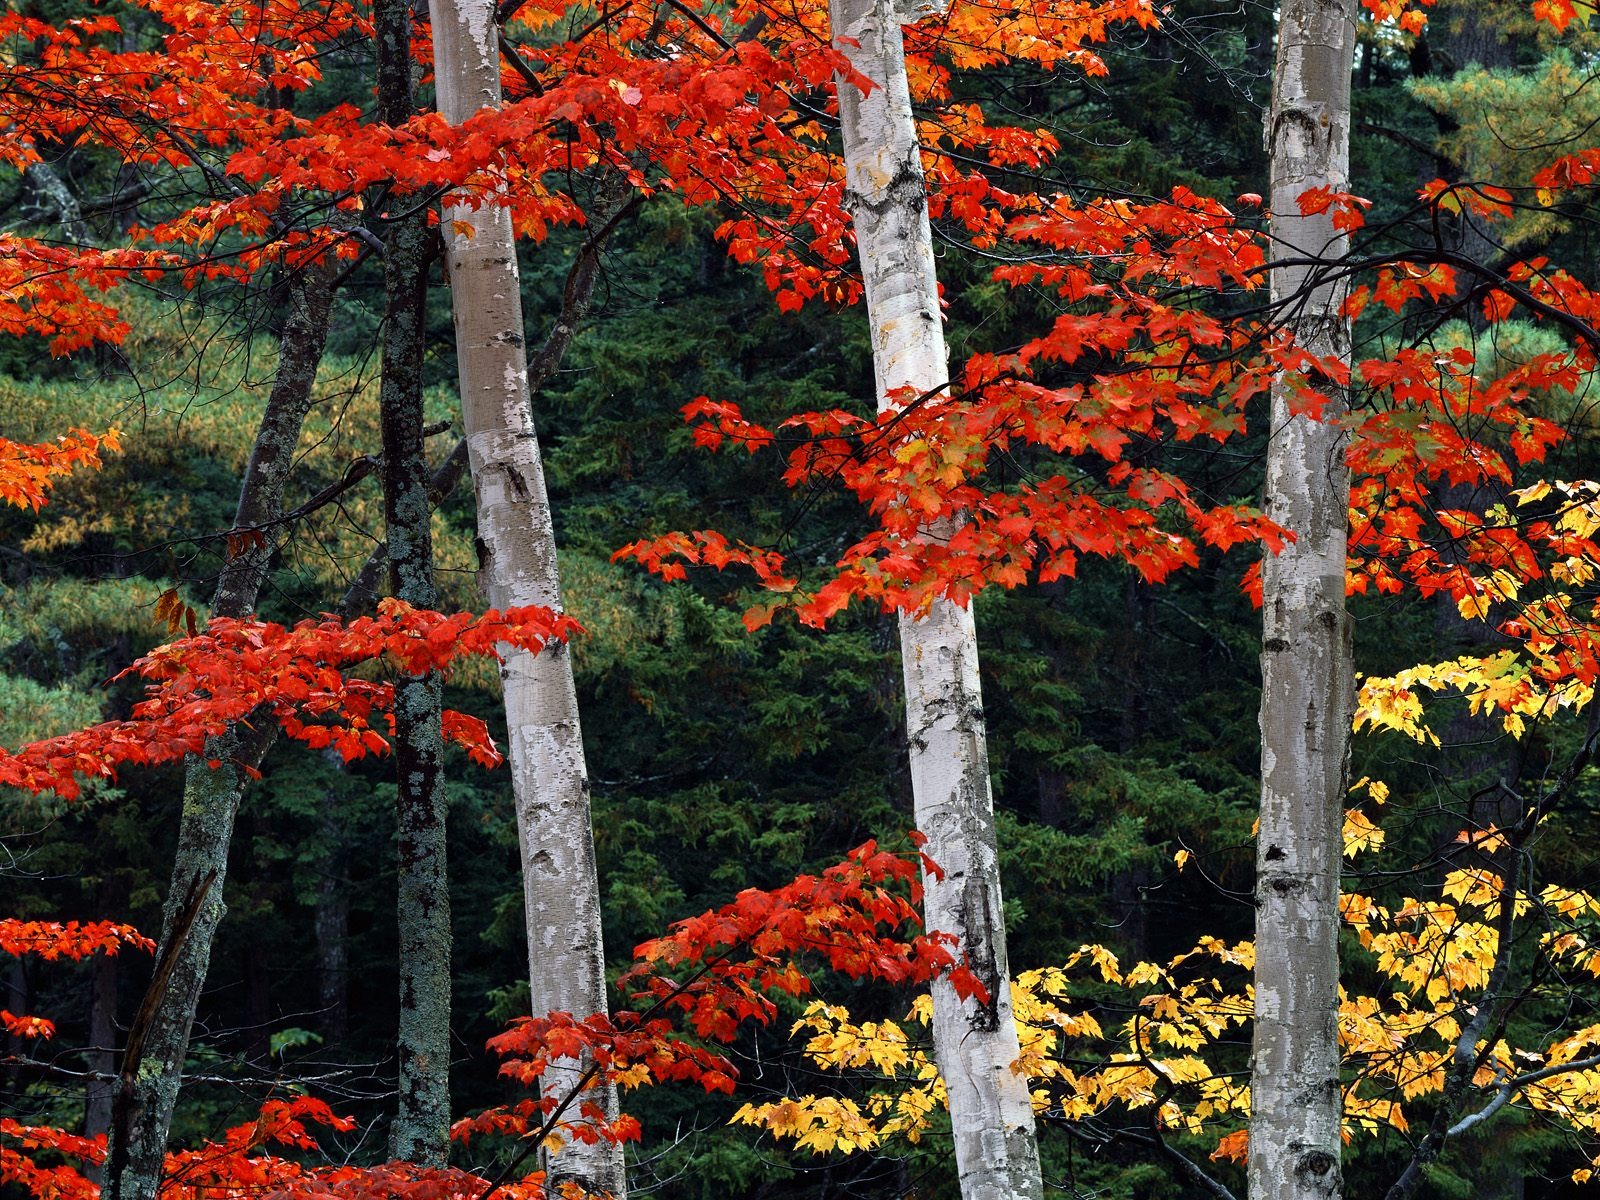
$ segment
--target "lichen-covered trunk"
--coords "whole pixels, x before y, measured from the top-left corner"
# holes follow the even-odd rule
[[[915,820],[943,877],[924,873],[927,927],[954,935],[990,994],[989,1003],[963,1002],[945,980],[933,985],[933,1040],[936,1062],[946,1082],[963,1200],[1006,1200],[1043,1194],[1033,1115],[1025,1079],[1012,1069],[1020,1050],[1012,1011],[974,622],[971,610],[941,599],[923,615],[901,615],[900,623]],[[832,0],[832,31],[858,70],[877,85],[867,96],[842,79],[837,85],[845,150],[848,204],[853,217],[866,291],[879,405],[904,388],[921,397],[948,385],[948,359],[943,337],[922,165],[909,96],[899,14],[888,0]]]
[[[245,776],[236,755],[240,740],[232,730],[208,741],[205,753],[188,757],[176,855],[163,915],[163,951],[191,889],[210,879],[144,1037],[143,1052],[130,1095],[114,1120],[105,1194],[113,1200],[155,1200],[191,1029],[207,973],[213,940],[226,909],[223,900],[228,851]],[[277,370],[241,488],[234,528],[261,529],[282,512],[284,493],[327,337],[331,290],[329,279],[320,272],[308,272],[294,279]],[[270,532],[259,542],[246,541],[243,550],[224,564],[213,595],[212,616],[244,617],[253,611],[275,544]]]
[[[399,990],[397,1111],[390,1137],[391,1157],[430,1166],[445,1166],[449,1153],[450,1093],[451,934],[441,722],[442,676],[435,672],[395,679],[393,743],[397,783],[397,903]],[[385,314],[381,354],[380,410],[387,551],[392,595],[416,607],[437,608],[431,528],[430,474],[425,454],[422,376],[430,234],[426,214],[420,210],[392,227],[384,243]],[[414,116],[411,76],[412,0],[378,0],[374,7],[379,118],[395,126]]]
[[[1337,1030],[1338,910],[1342,816],[1354,686],[1350,623],[1344,603],[1349,486],[1342,419],[1346,401],[1341,389],[1321,376],[1311,381],[1281,377],[1273,390],[1265,510],[1296,539],[1263,563],[1262,790],[1258,843],[1255,996],[1248,1173],[1250,1200],[1331,1200],[1341,1194],[1340,1084]],[[1297,197],[1316,186],[1347,190],[1350,88],[1356,16],[1354,0],[1287,0],[1280,6],[1277,65],[1267,133],[1271,162],[1272,259],[1336,258],[1346,246],[1327,213],[1301,217]],[[1299,344],[1316,354],[1349,361],[1349,328],[1341,311],[1344,289],[1305,266],[1284,264],[1272,270],[1272,293]],[[1304,384],[1329,397],[1320,419],[1290,413]]]
[[[24,182],[33,189],[39,199],[55,211],[55,218],[65,238],[74,245],[86,246],[92,243],[92,234],[82,215],[80,204],[70,188],[48,163],[41,161],[28,165],[23,173]]]
[[[447,209],[443,223],[456,332],[459,386],[477,504],[480,583],[489,603],[497,608],[533,604],[561,607],[554,529],[531,410],[517,261],[509,212],[491,201],[477,208]],[[532,1012],[565,1011],[581,1016],[608,1010],[600,906],[590,815],[590,793],[569,650],[558,642],[539,654],[508,652],[502,669],[508,734],[508,757],[516,801],[526,906]],[[442,0],[431,7],[438,111],[453,125],[500,103],[500,64],[493,0]],[[591,1146],[571,1139],[547,1163],[552,1188],[570,1180],[593,1193],[625,1194],[622,1148],[603,1140]],[[564,1096],[576,1085],[584,1064],[564,1059],[548,1067],[541,1083],[547,1095]],[[616,1114],[615,1090],[606,1086],[593,1097],[607,1115]]]

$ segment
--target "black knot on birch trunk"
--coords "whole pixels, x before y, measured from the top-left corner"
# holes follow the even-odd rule
[[[1338,1165],[1334,1157],[1321,1150],[1312,1150],[1301,1155],[1295,1160],[1294,1172],[1297,1179],[1302,1185],[1314,1183],[1330,1175]]]

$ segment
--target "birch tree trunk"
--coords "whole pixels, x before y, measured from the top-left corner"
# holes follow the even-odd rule
[[[1354,689],[1350,620],[1344,606],[1349,487],[1342,419],[1347,399],[1325,378],[1314,383],[1330,400],[1321,420],[1289,413],[1296,380],[1279,378],[1272,392],[1272,432],[1267,461],[1266,512],[1295,535],[1295,541],[1263,564],[1262,791],[1258,842],[1255,995],[1248,1175],[1250,1200],[1332,1200],[1341,1194],[1340,1088],[1337,1019],[1339,888],[1342,817]],[[1356,24],[1354,0],[1284,0],[1280,7],[1277,66],[1266,135],[1271,158],[1272,258],[1339,257],[1347,246],[1327,212],[1301,217],[1296,199],[1310,187],[1347,188],[1351,78]],[[1320,283],[1306,266],[1283,265],[1271,271],[1273,298],[1298,342],[1315,354],[1349,359],[1350,338],[1341,284]]]
[[[923,616],[901,614],[900,623],[915,818],[929,855],[944,871],[942,880],[923,873],[927,928],[954,934],[992,999],[986,1004],[961,1000],[943,979],[933,984],[933,1040],[936,1063],[946,1081],[962,1200],[1042,1196],[1042,1185],[1032,1110],[1025,1079],[1012,1069],[1020,1050],[1012,1012],[973,611],[941,599]],[[836,83],[844,138],[848,205],[853,217],[865,285],[880,410],[902,387],[924,396],[949,384],[922,164],[909,95],[900,22],[913,16],[885,0],[831,0],[833,36],[856,41],[842,46],[858,70],[878,85],[868,96],[841,80]]]
[[[394,747],[397,788],[397,910],[400,987],[397,1040],[398,1104],[390,1139],[391,1157],[432,1166],[445,1166],[449,1155],[450,1093],[451,935],[441,721],[442,676],[436,670],[421,676],[404,675],[394,682]],[[392,595],[416,607],[436,608],[428,469],[424,445],[423,366],[430,233],[426,213],[419,210],[395,225],[385,240],[385,295],[380,394],[386,539]],[[393,126],[413,117],[411,0],[378,0],[374,7],[379,117]]]
[[[155,1200],[193,1022],[207,974],[213,939],[225,912],[223,898],[228,852],[245,776],[237,759],[240,738],[231,731],[208,740],[205,753],[188,757],[176,857],[163,915],[162,954],[173,937],[174,925],[193,889],[210,880],[144,1035],[142,1059],[133,1077],[131,1094],[118,1108],[112,1127],[105,1193],[114,1200]],[[293,281],[277,371],[241,488],[234,528],[257,529],[281,515],[283,496],[327,336],[332,289],[322,272],[307,272]],[[253,612],[275,545],[272,536],[249,545],[224,565],[213,595],[212,616],[244,617]]]
[[[516,254],[509,212],[488,201],[476,209],[447,209],[443,220],[455,323],[460,394],[477,503],[481,588],[494,608],[534,604],[560,609],[561,596],[554,531],[532,414]],[[608,1011],[599,895],[590,816],[590,793],[569,650],[557,642],[537,655],[509,650],[502,668],[511,770],[516,801],[526,907],[532,1012],[565,1011],[579,1016]],[[442,0],[431,7],[438,110],[453,125],[500,103],[500,62],[493,0]],[[624,1196],[625,1176],[621,1147],[602,1141],[591,1146],[573,1140],[548,1160],[548,1186],[554,1191],[569,1179],[590,1192]],[[546,1094],[563,1096],[576,1084],[584,1063],[566,1059],[548,1067],[541,1082]],[[615,1088],[608,1087],[594,1097],[608,1117],[616,1114]],[[566,309],[551,339],[563,346],[572,333]],[[472,227],[471,237],[455,231],[458,220]]]

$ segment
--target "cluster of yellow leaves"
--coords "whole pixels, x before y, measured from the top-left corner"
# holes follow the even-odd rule
[[[1516,620],[1502,627],[1518,638],[1520,648],[1420,665],[1391,676],[1363,679],[1353,728],[1394,729],[1422,743],[1440,744],[1426,722],[1419,691],[1464,696],[1474,714],[1499,713],[1505,731],[1520,738],[1531,721],[1548,719],[1562,709],[1581,709],[1594,698],[1592,680],[1574,655],[1574,644],[1588,645],[1597,612],[1591,596],[1572,589],[1587,589],[1600,575],[1597,538],[1600,533],[1600,481],[1541,481],[1512,493],[1516,507],[1496,503],[1484,516],[1487,528],[1512,532],[1529,519],[1521,510],[1538,505],[1537,540],[1553,557],[1542,567],[1550,588],[1538,597],[1522,596],[1528,572],[1493,568],[1473,577],[1474,592],[1458,600],[1459,611],[1468,619],[1487,619],[1494,605],[1518,602]]]
[[[1354,857],[1361,852],[1380,849],[1386,839],[1383,830],[1356,806],[1345,811],[1342,830],[1343,852],[1345,857]],[[1388,785],[1384,782],[1364,777],[1349,789],[1352,794],[1365,790],[1371,802],[1379,807],[1386,803],[1389,795]]]
[[[845,1007],[814,1000],[791,1028],[791,1037],[810,1029],[804,1052],[816,1065],[829,1070],[870,1070],[877,1078],[898,1081],[899,1088],[869,1092],[864,1108],[852,1099],[811,1095],[742,1106],[730,1121],[767,1129],[776,1136],[793,1141],[796,1147],[820,1152],[871,1149],[894,1137],[919,1142],[935,1110],[945,1103],[945,1087],[925,1049],[910,1038],[902,1026],[890,1021],[854,1023]],[[932,1007],[926,995],[919,998],[906,1019],[925,1029]]]
[[[1584,892],[1555,885],[1548,885],[1541,890],[1539,900],[1545,910],[1556,915],[1561,924],[1543,935],[1541,947],[1547,958],[1563,967],[1582,970],[1591,975],[1600,976],[1600,919],[1600,901]]]
[[[1219,1074],[1196,1052],[1244,1024],[1251,1014],[1248,995],[1235,995],[1216,977],[1179,982],[1173,973],[1202,960],[1248,969],[1253,963],[1252,946],[1205,938],[1193,950],[1165,964],[1142,962],[1124,970],[1114,953],[1098,945],[1084,945],[1062,965],[1022,973],[1011,986],[1021,1054],[1013,1069],[1031,1079],[1034,1108],[1076,1121],[1111,1110],[1154,1107],[1166,1128],[1198,1133],[1214,1117],[1247,1111],[1248,1090],[1226,1073]],[[743,1106],[732,1121],[763,1128],[801,1148],[822,1152],[873,1148],[892,1138],[919,1141],[946,1094],[925,1045],[932,1004],[925,995],[914,1004],[903,1026],[890,1021],[855,1023],[844,1007],[813,1002],[791,1029],[792,1035],[811,1032],[803,1051],[814,1064],[827,1070],[864,1072],[879,1085],[861,1100],[811,1095]],[[1133,1015],[1108,1036],[1096,1014],[1072,998],[1085,973],[1100,983],[1150,991],[1136,1003]],[[1164,1097],[1175,1088],[1192,1090],[1198,1098],[1182,1104]],[[1068,1058],[1099,1063],[1091,1070],[1074,1070]]]
[[[1356,732],[1365,728],[1398,730],[1417,741],[1439,746],[1439,739],[1423,719],[1423,705],[1416,691],[1423,688],[1436,694],[1454,692],[1466,698],[1473,714],[1499,713],[1505,731],[1519,738],[1526,730],[1528,720],[1547,719],[1563,708],[1582,708],[1592,699],[1593,689],[1578,682],[1549,683],[1528,655],[1507,648],[1484,656],[1466,655],[1450,661],[1413,667],[1388,677],[1368,677],[1362,680],[1354,722]]]
[[[1243,1067],[1244,1028],[1252,1015],[1253,944],[1206,937],[1167,963],[1139,962],[1127,967],[1106,947],[1085,944],[1062,964],[1024,972],[1011,984],[1021,1052],[1013,1069],[1027,1076],[1036,1112],[1078,1122],[1120,1111],[1152,1110],[1158,1127],[1179,1135],[1220,1135],[1213,1157],[1242,1159],[1250,1098]],[[1459,1037],[1490,977],[1498,952],[1504,881],[1490,870],[1465,867],[1447,873],[1434,897],[1404,899],[1392,910],[1358,893],[1341,897],[1341,915],[1386,986],[1367,994],[1340,993],[1339,1033],[1345,1066],[1344,1135],[1408,1129],[1407,1104],[1440,1091]],[[814,1095],[743,1106],[734,1119],[816,1152],[872,1149],[895,1137],[918,1141],[945,1094],[925,1046],[931,1004],[924,995],[902,1023],[854,1021],[845,1007],[813,1002],[791,1032],[809,1034],[804,1053],[818,1068],[857,1076],[862,1100]],[[1580,890],[1550,884],[1534,895],[1518,892],[1515,915],[1523,928],[1535,907],[1545,928],[1539,949],[1554,966],[1600,974],[1600,899]],[[1600,1046],[1600,1026],[1593,1026],[1532,1049],[1501,1040],[1485,1048],[1474,1082],[1485,1101],[1518,1075],[1581,1060]],[[1600,1070],[1580,1067],[1517,1086],[1515,1100],[1589,1133],[1600,1133]],[[1381,840],[1381,831],[1353,809],[1346,822],[1346,850],[1351,853]],[[1461,835],[1468,848],[1492,854],[1505,840],[1490,828]],[[1389,794],[1383,783],[1364,779],[1354,787],[1380,806]]]

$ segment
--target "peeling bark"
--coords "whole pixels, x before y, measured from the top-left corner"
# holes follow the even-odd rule
[[[1042,1186],[1032,1108],[1025,1079],[1012,1069],[1020,1048],[1012,1012],[975,631],[972,609],[937,600],[925,615],[902,614],[900,622],[915,819],[930,857],[943,869],[943,879],[923,874],[927,928],[954,934],[990,995],[989,1003],[963,1002],[944,979],[933,983],[933,1040],[936,1063],[946,1082],[963,1200],[1041,1197]],[[889,0],[834,0],[830,9],[833,33],[858,70],[879,85],[866,96],[842,80],[837,84],[846,158],[847,202],[854,220],[866,291],[880,409],[899,388],[924,396],[948,386],[948,362],[941,323],[923,172],[909,96],[899,12]]]
[[[531,408],[516,255],[509,213],[495,203],[444,212],[455,324],[461,400],[477,501],[481,587],[490,606],[562,605],[555,536]],[[502,668],[511,770],[516,802],[526,906],[532,1011],[607,1012],[600,900],[590,820],[590,793],[569,650],[558,642],[539,654],[508,652]],[[500,61],[493,0],[446,0],[431,7],[438,111],[453,125],[500,103]],[[570,1180],[590,1192],[624,1196],[626,1175],[620,1146],[571,1142],[546,1163],[552,1190]],[[540,364],[560,355],[587,306],[594,269],[586,248],[569,278],[568,297]],[[564,1096],[576,1084],[584,1063],[568,1059],[551,1064],[541,1082],[546,1095]],[[617,1113],[615,1090],[607,1087],[594,1097],[608,1117]],[[471,237],[456,232],[456,221],[472,227]]]
[[[393,745],[397,780],[399,1021],[397,1037],[398,1107],[389,1142],[392,1158],[443,1167],[449,1158],[450,1094],[451,935],[441,721],[442,676],[436,671],[395,680]],[[426,213],[419,211],[394,225],[385,241],[385,311],[381,355],[380,404],[387,553],[392,595],[419,608],[437,608],[430,520],[429,473],[425,453],[422,374],[430,236]],[[410,0],[378,0],[374,8],[380,119],[398,126],[415,114],[411,80],[412,11]]]
[[[1341,1194],[1339,1059],[1337,1031],[1338,909],[1342,820],[1351,716],[1355,697],[1350,620],[1344,604],[1349,484],[1342,417],[1348,399],[1324,378],[1315,382],[1331,401],[1321,420],[1289,414],[1296,380],[1280,379],[1274,385],[1265,501],[1268,515],[1295,534],[1295,541],[1263,563],[1262,792],[1258,842],[1255,994],[1248,1174],[1251,1200],[1332,1200]],[[1280,9],[1277,68],[1267,130],[1271,162],[1272,258],[1338,257],[1347,245],[1328,212],[1300,217],[1296,198],[1315,186],[1347,187],[1350,92],[1356,25],[1354,0],[1285,0]],[[1280,266],[1272,272],[1273,300],[1295,297],[1283,319],[1302,345],[1316,355],[1349,358],[1349,327],[1339,310],[1345,293],[1341,284],[1316,284],[1305,266]]]
[[[163,915],[162,948],[171,940],[175,921],[191,888],[204,879],[213,878],[179,952],[149,1028],[131,1099],[114,1125],[106,1195],[117,1200],[155,1200],[193,1022],[207,973],[214,936],[225,912],[223,897],[227,858],[244,777],[237,755],[240,740],[233,730],[208,740],[205,753],[188,757],[176,857]],[[327,336],[331,289],[328,277],[314,271],[295,278],[275,377],[243,481],[235,518],[235,528],[261,528],[281,513],[284,492]],[[244,617],[253,610],[274,548],[270,539],[263,545],[251,544],[224,565],[213,595],[212,616]]]

